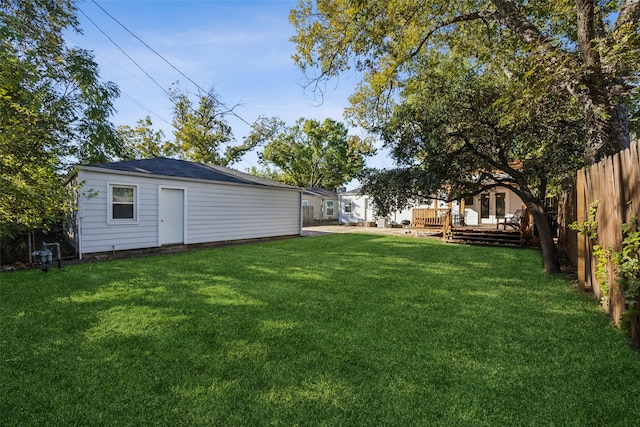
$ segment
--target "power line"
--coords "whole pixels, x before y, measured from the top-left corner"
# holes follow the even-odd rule
[[[129,55],[93,20],[81,9],[78,6],[78,10],[114,45],[132,62],[166,95],[170,99],[172,98],[170,93],[165,89]],[[200,86],[170,63],[158,53],[151,48],[138,37],[129,30],[121,23],[107,12],[93,0],[91,1],[101,9],[101,10],[121,26],[130,34],[140,41],[146,47],[177,71],[184,76],[200,90],[207,93],[209,93],[200,87]],[[226,109],[228,113],[235,117],[250,127],[252,125],[232,110],[234,109],[228,107],[214,96],[213,99],[220,105]],[[153,112],[131,97],[125,94],[125,96],[142,108],[152,113],[158,117],[163,121],[169,124],[164,118]],[[253,166],[253,163],[246,159],[242,159]],[[189,105],[189,109],[195,112],[197,111]]]
[[[150,113],[159,118],[160,120],[169,125],[172,126],[172,123],[171,123],[167,120],[147,107],[139,101],[124,92],[121,92],[125,98],[126,98],[131,102],[144,110],[145,110]]]
[[[96,52],[87,46],[75,39],[71,37],[67,36],[67,39],[71,41],[77,45],[84,48],[86,50],[92,52],[94,56],[102,58],[104,61],[108,62],[123,72],[155,89],[157,88],[144,79],[138,75],[125,68],[107,57]]]
[[[97,25],[97,23],[90,18],[81,8],[77,9],[108,39],[132,62],[152,81],[169,97],[171,97],[167,90],[163,87],[148,73],[129,55],[104,31],[103,31],[101,27]]]
[[[147,48],[161,59],[181,75],[193,84],[199,89],[204,92],[208,92],[201,88],[196,82],[190,78],[150,46],[139,37],[131,31],[123,24],[117,19],[107,11],[99,4],[94,0],[91,1],[108,16],[118,24],[126,31],[135,38]]]
[[[145,105],[140,101],[129,94],[120,89],[121,95],[126,98],[135,105],[139,107],[152,114],[168,125],[172,125],[168,120]],[[148,82],[137,75],[133,73],[116,63],[112,61],[108,58],[95,52],[93,52],[94,55],[99,57],[128,74],[146,84],[150,84]],[[90,49],[71,37],[66,37],[71,41],[77,45],[83,47],[88,50]],[[149,86],[153,87],[152,85]]]
[[[170,62],[130,30],[122,23],[101,6],[96,0],[91,0],[96,6],[132,36],[171,67],[190,82],[201,91],[208,94],[208,91],[204,89],[197,83]],[[233,111],[233,108],[230,108],[222,102],[214,97],[215,100],[231,114],[246,124],[252,126],[246,120]]]

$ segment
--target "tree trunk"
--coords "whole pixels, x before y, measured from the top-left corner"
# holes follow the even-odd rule
[[[596,163],[603,159],[629,147],[630,143],[630,136],[628,110],[624,104],[604,104],[596,105],[597,100],[593,99],[585,103],[584,109],[588,130],[588,137],[587,146],[585,152],[585,160],[586,164],[591,165]]]
[[[557,249],[547,215],[544,203],[546,193],[542,192],[536,197],[531,191],[522,173],[512,171],[518,187],[512,189],[522,200],[533,216],[540,242],[544,268],[547,274],[556,274],[560,273],[560,266]],[[541,181],[545,180],[543,175]]]
[[[537,202],[525,200],[525,204],[533,216],[534,220],[540,240],[541,250],[545,272],[548,274],[556,274],[560,273],[560,267],[557,250],[549,221],[544,207]]]
[[[550,67],[558,70],[560,77],[559,86],[564,88],[582,104],[588,131],[588,139],[585,154],[586,164],[595,164],[600,160],[628,147],[630,139],[628,111],[620,99],[627,89],[622,78],[616,77],[615,72],[604,67],[597,46],[600,39],[612,37],[602,32],[602,22],[595,0],[575,0],[577,42],[580,55],[579,63],[567,62],[568,58],[554,46],[552,39],[545,36],[521,11],[514,0],[491,0],[500,14],[501,22],[511,29],[522,42],[537,49],[539,59],[547,58]],[[640,6],[639,0],[623,0],[620,6],[620,13],[615,29],[637,22]]]
[[[617,141],[618,151],[627,149],[630,147],[631,137],[630,139],[629,116],[628,107],[621,103],[612,107],[613,109],[611,120],[612,135],[614,140]]]
[[[596,14],[596,2],[592,0],[576,0],[578,46],[582,56],[584,67],[581,77],[586,89],[577,96],[583,105],[588,128],[588,144],[585,157],[587,164],[594,164],[603,159],[629,147],[630,139],[628,109],[618,98],[625,90],[625,84],[623,80],[610,74],[606,76],[597,45],[598,41],[603,35],[598,33],[599,19]]]

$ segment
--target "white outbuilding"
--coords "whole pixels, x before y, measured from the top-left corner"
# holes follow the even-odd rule
[[[169,245],[183,245],[300,235],[302,231],[301,214],[302,189],[243,173],[229,168],[166,158],[149,159],[88,165],[80,167],[77,174],[78,198],[73,233],[80,259],[86,254],[158,247]]]

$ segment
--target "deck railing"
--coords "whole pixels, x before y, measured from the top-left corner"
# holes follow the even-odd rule
[[[451,210],[448,208],[412,208],[412,226],[415,228],[438,227],[442,227],[443,223],[443,218],[447,212]]]

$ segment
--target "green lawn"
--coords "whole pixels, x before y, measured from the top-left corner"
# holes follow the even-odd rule
[[[181,254],[68,266],[61,272],[54,267],[46,274],[37,269],[0,275],[1,336],[0,345],[0,425],[5,426],[101,425],[106,426],[175,425],[477,426],[553,425],[562,426],[637,425],[640,413],[640,357],[621,332],[613,327],[594,301],[574,290],[566,280],[544,276],[538,252],[523,250],[445,245],[431,240],[361,234],[343,234],[228,247]]]

